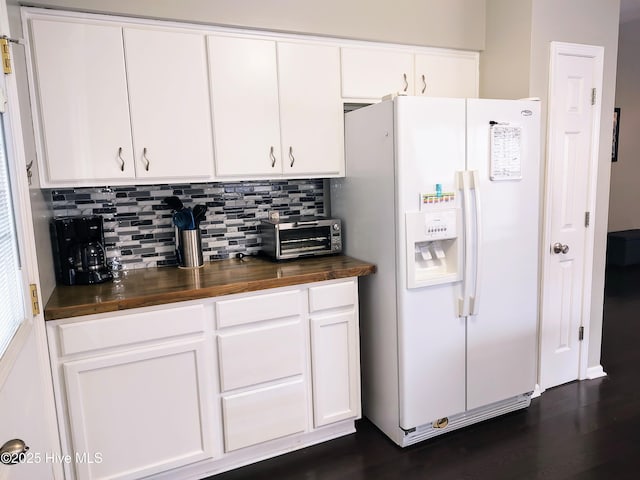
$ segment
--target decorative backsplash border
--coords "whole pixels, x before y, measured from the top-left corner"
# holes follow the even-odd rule
[[[204,261],[208,261],[227,258],[238,253],[255,254],[260,250],[261,239],[258,230],[260,219],[267,219],[269,210],[277,210],[281,217],[296,215],[322,215],[324,211],[324,191],[322,179],[306,180],[260,181],[229,183],[180,184],[164,185],[81,188],[48,190],[50,204],[55,217],[100,214],[104,217],[105,245],[108,261],[116,268],[132,269],[176,265],[175,248],[175,230],[172,223],[171,211],[162,200],[171,195],[178,196],[186,207],[192,207],[199,203],[207,205],[206,219],[200,223]]]

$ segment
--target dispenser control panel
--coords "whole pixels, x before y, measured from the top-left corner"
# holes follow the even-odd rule
[[[462,258],[462,242],[458,235],[461,230],[461,208],[445,208],[440,204],[438,207],[417,212],[405,212],[406,224],[407,287],[408,288],[419,288],[432,285],[454,282],[461,280]]]
[[[440,211],[424,213],[425,225],[425,233],[426,239],[432,240],[452,238],[457,237],[457,213],[455,209],[449,209]]]

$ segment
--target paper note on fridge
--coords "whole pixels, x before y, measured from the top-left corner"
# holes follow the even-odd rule
[[[490,128],[490,148],[491,152],[490,159],[490,179],[494,181],[499,180],[517,180],[522,178],[522,127],[516,125],[504,124],[492,124]]]

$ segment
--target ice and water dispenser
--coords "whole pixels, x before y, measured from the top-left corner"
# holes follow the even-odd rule
[[[406,212],[407,270],[407,282],[408,288],[415,288],[458,281],[462,279],[462,252],[461,211],[455,192],[442,192],[442,187],[438,184],[434,193],[420,193],[420,210],[415,212]]]

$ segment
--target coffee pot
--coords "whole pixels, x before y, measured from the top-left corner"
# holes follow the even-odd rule
[[[51,224],[52,240],[56,277],[59,282],[67,285],[100,283],[112,280],[113,276],[107,264],[104,244],[103,217],[96,215],[91,216],[65,217],[54,219]]]

